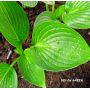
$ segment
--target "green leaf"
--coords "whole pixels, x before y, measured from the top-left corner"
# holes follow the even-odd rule
[[[17,77],[16,70],[15,72],[14,68],[9,65],[5,63],[0,63],[0,88],[16,88],[17,86],[17,81],[18,83]]]
[[[43,12],[39,15],[37,17],[34,24],[34,28],[37,24],[38,25],[49,20],[57,21],[55,16],[52,12],[46,11]]]
[[[64,5],[63,5],[61,5],[56,9],[55,14],[55,15],[57,19],[59,18],[63,19],[61,18],[63,13],[64,13],[65,7]]]
[[[20,46],[26,39],[29,33],[29,22],[27,17],[24,11],[21,6],[20,6],[15,2],[11,2],[7,1],[9,2],[0,2],[0,30],[3,35],[9,43],[16,47],[20,47]]]
[[[55,1],[41,1],[44,2],[46,4],[51,5],[55,4]]]
[[[24,56],[20,56],[18,63],[19,69],[23,76],[25,80],[26,80],[30,83],[37,86],[41,87],[45,87],[45,77],[44,70],[37,66],[36,64],[32,63],[30,59],[32,59],[30,53],[27,53],[31,51],[28,49],[26,50],[25,51],[26,56],[22,55]]]
[[[61,23],[54,21],[52,22],[51,20],[47,20],[45,23],[45,21],[35,27],[33,31],[32,40],[32,45],[33,45],[31,49],[32,49],[32,53],[34,54],[31,55],[34,55],[33,62],[38,63],[36,64],[46,70],[58,71],[67,70],[73,68],[82,64],[88,61],[89,61],[90,57],[90,48],[80,34],[73,30],[74,29],[69,28],[65,25]]]
[[[62,16],[62,18],[65,24],[66,24],[70,27],[77,29],[85,29],[90,28],[90,2],[86,1],[81,1],[83,2],[79,1],[67,1],[65,5],[65,11]]]
[[[20,1],[24,6],[33,8],[34,7],[37,5],[38,1]]]

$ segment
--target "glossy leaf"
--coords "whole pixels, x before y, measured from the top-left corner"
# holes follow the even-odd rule
[[[37,5],[38,1],[20,1],[24,6],[33,8],[34,7]]]
[[[37,66],[36,64],[32,63],[30,59],[32,59],[30,55],[31,54],[27,52],[30,52],[27,50],[29,49],[25,50],[26,56],[20,56],[18,63],[19,69],[21,73],[22,74],[24,79],[28,81],[30,83],[37,86],[41,87],[45,87],[45,77],[44,70]]]
[[[17,86],[17,76],[16,72],[13,67],[12,67],[9,65],[5,63],[0,63],[0,88],[16,88]]]
[[[55,16],[58,20],[58,18],[62,19],[61,16],[62,18],[62,14],[63,14],[65,10],[65,6],[64,5],[60,5],[56,10],[55,12]]]
[[[43,12],[39,15],[37,17],[34,24],[34,28],[37,24],[38,25],[45,21],[45,22],[49,20],[54,20],[51,22],[56,21],[57,21],[55,15],[53,13],[48,11],[45,11]]]
[[[65,5],[65,11],[63,15],[62,14],[62,18],[65,24],[66,24],[70,27],[77,29],[85,29],[90,28],[90,2],[86,1],[81,1],[83,2],[79,1],[67,1]]]
[[[55,4],[55,1],[41,1],[44,2],[46,4],[51,5]]]
[[[86,62],[89,61],[90,57],[90,49],[86,42],[85,41],[80,34],[73,30],[74,29],[69,28],[65,25],[59,22],[47,20],[45,23],[45,21],[35,27],[33,31],[34,31],[32,37],[32,42],[33,48],[31,48],[32,52],[34,56],[33,61],[34,62],[41,67],[46,70],[58,71],[67,70],[73,68]]]
[[[18,46],[21,45],[26,39],[28,35],[29,31],[29,24],[28,19],[24,11],[21,6],[20,6],[15,2],[11,2],[7,1],[9,2],[0,2],[0,30],[3,35],[7,40],[9,43],[16,47],[20,47]]]

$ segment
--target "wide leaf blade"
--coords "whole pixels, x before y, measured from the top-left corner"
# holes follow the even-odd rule
[[[13,67],[12,67],[9,65],[5,63],[0,63],[0,88],[16,88],[17,86],[17,76],[16,72]]]
[[[32,46],[33,44],[32,52],[34,56],[33,61],[34,62],[41,67],[46,70],[58,71],[67,70],[73,68],[86,62],[89,61],[90,57],[90,48],[80,34],[74,30],[59,22],[51,20],[46,20],[48,21],[42,21],[42,23],[38,25],[36,25],[33,31],[32,40]]]
[[[41,87],[45,87],[45,77],[44,70],[39,67],[35,64],[31,62],[31,56],[28,50],[29,49],[25,50],[26,56],[22,55],[24,56],[20,56],[18,63],[19,69],[24,79],[30,83],[37,86]]]
[[[67,1],[65,5],[65,11],[62,16],[62,18],[65,24],[66,24],[70,27],[77,29],[85,29],[90,28],[90,2],[88,1]]]
[[[25,41],[28,35],[29,31],[29,24],[28,19],[24,11],[20,5],[17,5],[19,4],[15,2],[11,2],[7,1],[9,2],[0,2],[0,30],[3,35],[8,41],[9,43],[16,47],[17,47]]]

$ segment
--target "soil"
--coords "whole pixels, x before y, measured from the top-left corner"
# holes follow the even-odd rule
[[[59,72],[52,72],[46,71],[46,79],[47,87],[49,88],[53,87],[51,88],[90,88],[90,62],[88,62],[84,64],[73,69],[65,71]],[[13,48],[4,38],[0,33],[0,62],[6,62],[10,64],[14,58],[15,59],[18,55],[12,50],[14,50],[14,46]],[[23,45],[23,47],[24,49],[28,47],[29,47],[29,45],[31,41],[31,33],[33,29],[33,26],[35,19],[39,13],[40,14],[43,11],[45,11],[45,5],[41,2],[39,2],[37,6],[35,8],[29,9],[31,8],[26,8],[24,9],[28,16],[30,22],[30,26],[31,28],[30,33],[28,37],[28,38]],[[17,72],[18,76],[19,83],[18,88],[36,88],[36,86],[31,85],[31,84],[24,80],[20,73],[18,69],[18,67],[19,66],[15,65],[15,68]],[[88,30],[77,30],[83,37],[85,39],[89,46],[90,46],[90,29],[86,29]],[[57,7],[65,2],[58,2],[60,1],[56,2],[56,7]],[[12,52],[9,58],[7,59],[8,54],[11,50]],[[19,4],[21,5],[20,2]]]

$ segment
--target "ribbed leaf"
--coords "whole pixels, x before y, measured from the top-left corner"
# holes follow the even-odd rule
[[[44,2],[46,4],[51,5],[55,4],[55,1],[41,1]]]
[[[81,1],[83,2],[79,1],[67,1],[65,5],[65,12],[64,12],[62,17],[64,22],[66,23],[64,24],[66,24],[70,27],[77,29],[85,29],[90,28],[90,2],[86,1]]]
[[[70,69],[75,67],[86,62],[90,59],[90,49],[86,42],[85,41],[81,36],[81,35],[72,29],[67,27],[67,26],[61,23],[54,21],[53,22],[49,20],[48,19],[45,23],[45,21],[35,27],[34,30],[32,37],[32,43],[33,47],[31,49],[34,56],[33,55],[34,59],[33,57],[33,62],[36,62],[37,64],[38,65],[46,70],[51,70],[55,71],[62,70],[60,71]]]
[[[11,44],[16,47],[17,47],[25,41],[28,35],[29,29],[29,24],[28,19],[23,9],[22,10],[22,6],[21,8],[16,2],[0,2],[0,30],[3,35],[9,42]]]
[[[65,10],[65,6],[64,5],[61,5],[56,9],[55,13],[54,13],[56,18],[58,19],[58,18],[62,19],[62,14],[63,14]]]
[[[43,12],[39,15],[37,17],[34,24],[34,28],[37,24],[38,25],[45,21],[45,23],[48,19],[49,20],[57,21],[54,14],[53,13],[48,11],[45,11]]]
[[[33,8],[34,7],[37,5],[38,1],[20,1],[24,6]]]
[[[17,76],[16,72],[13,67],[9,67],[11,66],[5,63],[0,63],[0,88],[16,88],[17,86]]]
[[[26,56],[20,56],[18,63],[19,69],[23,76],[25,80],[26,80],[30,83],[37,86],[41,87],[45,87],[45,77],[44,70],[39,67],[35,64],[31,62],[31,57],[29,52],[28,54],[29,51],[27,50],[29,49],[25,50]]]

